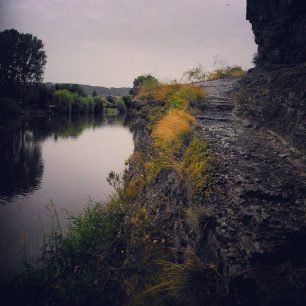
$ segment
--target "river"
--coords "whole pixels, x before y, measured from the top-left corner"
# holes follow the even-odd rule
[[[119,173],[123,173],[125,160],[129,157],[133,150],[133,134],[128,125],[128,119],[116,116],[107,117],[87,117],[70,119],[64,118],[39,118],[14,120],[4,123],[0,123],[0,265],[0,279],[5,279],[22,269],[22,263],[25,259],[31,262],[35,261],[43,243],[43,239],[50,231],[53,225],[59,222],[61,227],[65,228],[69,222],[68,215],[78,215],[91,201],[104,201],[113,190],[106,180],[108,173],[112,170]]]

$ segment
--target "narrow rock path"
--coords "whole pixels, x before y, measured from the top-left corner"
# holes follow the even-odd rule
[[[232,93],[239,85],[239,79],[224,79],[202,83],[208,95],[205,109],[197,117],[199,135],[209,143],[216,162],[216,167],[214,177],[214,185],[215,191],[208,204],[213,215],[218,222],[214,231],[204,243],[208,245],[214,244],[218,252],[217,259],[223,268],[222,274],[234,275],[244,270],[271,264],[281,264],[289,260],[294,260],[302,254],[306,254],[306,173],[303,162],[299,158],[298,153],[269,132],[255,127],[248,123],[244,123],[235,116],[234,108],[235,104]]]

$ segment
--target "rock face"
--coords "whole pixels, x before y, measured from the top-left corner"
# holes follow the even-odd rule
[[[258,46],[258,54],[256,60],[256,66],[242,82],[237,98],[237,108],[238,114],[261,127],[267,128],[275,132],[284,139],[303,152],[306,153],[306,89],[305,85],[306,79],[306,0],[247,0],[247,19],[251,22],[256,42]]]
[[[250,121],[259,127],[265,127],[275,132],[292,145],[305,154],[306,152],[306,65],[294,66],[270,69],[269,70],[257,68],[250,72],[242,82],[236,97],[237,102],[236,107],[238,113],[241,117]]]
[[[207,82],[202,85],[208,94],[205,108],[203,115],[197,116],[200,133],[208,143],[218,163],[214,168],[210,193],[203,203],[210,216],[217,221],[210,226],[203,222],[197,237],[198,244],[196,249],[202,258],[217,263],[220,272],[227,281],[229,294],[228,301],[216,305],[273,306],[306,305],[306,250],[304,241],[306,240],[306,220],[304,211],[305,207],[306,182],[303,167],[294,164],[298,154],[290,151],[290,146],[286,146],[267,131],[249,123],[245,123],[237,118],[232,110],[234,103],[230,93],[239,85],[236,79],[226,79]],[[258,83],[254,81],[248,91],[254,86],[259,89],[266,82]],[[296,283],[303,284],[300,288]],[[256,96],[255,92],[250,97]]]
[[[306,0],[247,0],[247,18],[251,23],[255,36],[255,40],[258,45],[258,64],[298,64],[306,62]]]

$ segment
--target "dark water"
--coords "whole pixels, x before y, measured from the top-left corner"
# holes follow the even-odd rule
[[[112,190],[106,180],[108,173],[112,170],[121,173],[124,169],[124,162],[133,151],[133,135],[127,126],[127,118],[111,117],[88,118],[71,119],[37,118],[30,120],[16,120],[6,123],[0,122],[0,278],[3,279],[20,270],[21,262],[24,258],[23,249],[27,254],[27,259],[35,259],[42,245],[43,237],[50,231],[56,210],[62,227],[68,224],[67,214],[76,214],[88,205],[89,198],[95,201],[103,201]]]

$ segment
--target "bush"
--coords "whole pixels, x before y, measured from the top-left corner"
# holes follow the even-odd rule
[[[84,91],[83,90],[80,85],[76,84],[63,83],[61,84],[55,84],[54,88],[55,88],[56,91],[63,90],[65,89],[72,93],[76,93],[77,94],[80,96],[85,97],[86,95]]]
[[[56,91],[53,95],[53,100],[55,105],[58,112],[74,113],[92,113],[94,112],[99,113],[103,111],[104,107],[104,102],[101,97],[97,96],[83,96],[76,93],[71,92],[66,89]]]
[[[61,112],[66,112],[66,113],[70,112],[71,113],[72,104],[74,100],[74,96],[73,93],[66,89],[62,89],[55,92],[53,96],[54,96],[54,100],[53,100],[55,103],[56,109]]]
[[[246,75],[246,71],[245,71],[239,66],[232,66],[234,67],[230,67],[218,69],[208,74],[208,79],[209,81],[214,80],[230,77],[242,77]]]
[[[205,72],[201,64],[198,64],[196,67],[189,69],[183,73],[183,79],[186,79],[187,82],[193,83],[197,83],[204,82],[207,78],[207,72]]]
[[[153,86],[159,84],[159,81],[153,76],[149,74],[145,75],[141,75],[134,79],[133,83],[133,87],[130,92],[132,94],[130,95],[136,96],[138,93],[140,88],[146,86]]]
[[[122,96],[122,100],[123,100],[125,104],[127,109],[129,109],[133,107],[133,105],[132,96],[130,95],[124,95],[126,96]]]
[[[122,97],[121,97],[117,99],[116,102],[116,107],[120,114],[121,113],[125,113],[127,111],[127,107]]]

